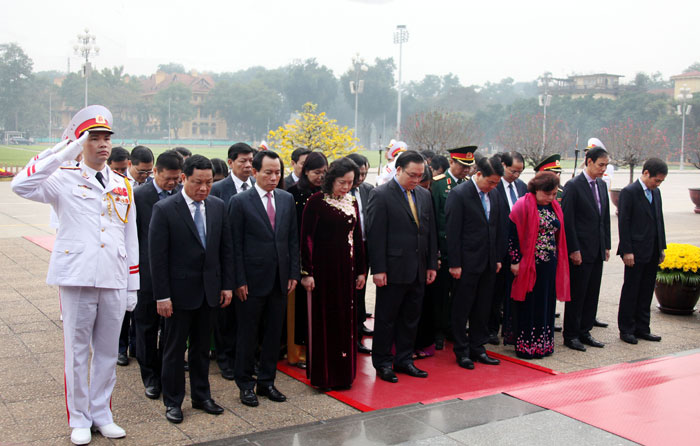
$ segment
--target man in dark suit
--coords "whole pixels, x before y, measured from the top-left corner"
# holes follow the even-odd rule
[[[500,201],[502,227],[501,225],[502,242],[506,244],[510,227],[509,213],[516,201],[527,193],[527,184],[518,178],[524,169],[524,158],[519,152],[508,152],[499,154],[504,168],[502,177],[496,188],[497,195]],[[513,278],[510,268],[510,262],[507,252],[506,246],[502,248],[503,257],[501,258],[502,268],[496,275],[489,320],[488,324],[489,336],[488,342],[493,345],[500,345],[498,335],[499,329],[504,317],[510,314],[508,307],[510,298],[510,290]]]
[[[252,188],[255,181],[252,177],[252,162],[254,151],[248,144],[242,142],[231,145],[228,151],[228,162],[231,172],[229,176],[217,182],[212,186],[211,195],[222,199],[227,207],[231,197],[238,193]],[[214,337],[217,363],[223,377],[228,380],[233,380],[235,363],[237,326],[234,304],[226,307],[215,309],[214,326]]]
[[[603,262],[608,260],[611,246],[609,203],[607,188],[602,178],[609,162],[608,152],[598,147],[586,152],[584,171],[565,185],[562,200],[565,230],[570,263],[571,300],[566,302],[563,329],[564,344],[573,350],[586,351],[584,344],[602,349],[605,345],[591,336],[590,331],[593,326],[597,309],[603,266]]]
[[[631,344],[637,344],[639,338],[650,341],[661,341],[661,336],[650,334],[650,309],[658,266],[664,260],[666,245],[661,196],[658,186],[664,181],[668,173],[668,165],[659,158],[650,158],[644,163],[641,178],[623,189],[620,194],[618,223],[620,243],[616,254],[621,256],[625,265],[624,280],[622,288],[618,314],[618,324],[621,340]]]
[[[156,161],[154,180],[134,189],[135,206],[137,211],[136,218],[139,244],[140,276],[140,288],[137,295],[138,303],[133,312],[134,316],[136,355],[145,389],[145,395],[151,399],[157,399],[161,392],[161,373],[162,351],[158,344],[158,333],[162,318],[158,315],[153,293],[148,251],[148,238],[153,206],[158,202],[181,190],[179,181],[183,165],[182,159],[176,152],[168,150],[159,155]]]
[[[365,181],[369,168],[369,162],[366,157],[357,153],[353,153],[347,156],[358,165],[360,173],[353,187],[350,192],[356,199],[360,213],[360,223],[362,232],[364,247],[364,252],[368,252],[367,241],[367,208],[370,191],[375,187]],[[373,331],[364,326],[367,316],[365,299],[366,289],[366,284],[360,289],[355,291],[357,315],[358,337],[358,353],[371,354],[371,350],[362,344],[362,336],[373,336]],[[365,256],[365,270],[363,274],[367,274],[369,267],[368,256]]]
[[[218,198],[209,196],[213,179],[212,162],[200,155],[193,155],[184,162],[182,191],[154,205],[149,234],[149,254],[153,293],[157,303],[157,312],[164,318],[162,379],[163,399],[166,409],[166,419],[177,424],[183,420],[181,406],[185,393],[185,379],[183,365],[183,352],[189,337],[189,351],[188,356],[192,407],[213,414],[223,413],[223,408],[216,404],[211,397],[208,377],[211,309],[231,304],[233,280],[233,249],[225,204]]]
[[[432,200],[429,192],[418,185],[424,175],[425,161],[417,151],[405,151],[396,160],[396,174],[392,179],[371,191],[369,195],[367,236],[371,268],[377,291],[372,361],[380,379],[394,383],[399,381],[395,372],[404,373],[411,376],[425,378],[429,374],[414,365],[412,357],[425,286],[435,281],[437,266],[437,239]],[[391,351],[395,345],[395,356]]]
[[[291,155],[291,164],[292,172],[288,176],[284,178],[284,189],[286,190],[298,182],[301,175],[303,166],[307,156],[312,151],[305,147],[299,147],[294,150]]]
[[[296,211],[293,196],[284,190],[277,189],[283,170],[283,164],[277,153],[270,151],[261,151],[256,154],[252,164],[256,182],[253,188],[235,195],[229,203],[229,212],[234,243],[236,306],[238,330],[235,365],[235,379],[240,391],[240,399],[243,404],[253,407],[258,405],[256,394],[268,397],[271,401],[282,402],[287,399],[274,385],[278,355],[287,300],[286,296],[295,288],[300,276],[300,261]],[[257,380],[253,378],[258,330],[261,323],[264,327],[260,364]],[[257,390],[253,390],[257,381]]]
[[[502,209],[498,193],[494,190],[501,180],[503,169],[501,158],[496,155],[490,158],[480,157],[476,163],[477,172],[467,181],[454,188],[448,197],[445,208],[447,239],[452,246],[448,253],[449,273],[457,281],[452,310],[452,329],[455,340],[454,349],[458,365],[467,369],[474,369],[474,360],[489,365],[498,365],[500,361],[487,355],[484,345],[488,339],[488,321],[495,277],[501,268],[505,248],[502,231]],[[469,335],[467,338],[466,327],[469,320]]]

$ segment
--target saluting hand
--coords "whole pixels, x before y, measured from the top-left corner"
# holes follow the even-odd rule
[[[220,297],[220,307],[223,308],[227,307],[231,303],[232,299],[232,290],[221,290]]]
[[[244,302],[247,300],[248,290],[247,285],[243,285],[243,286],[237,288],[236,290],[236,294],[240,301]]]
[[[166,300],[168,301],[161,301],[157,302],[157,313],[161,316],[165,318],[168,318],[172,316],[173,312],[172,301],[170,300]]]

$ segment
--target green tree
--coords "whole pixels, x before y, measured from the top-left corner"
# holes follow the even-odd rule
[[[156,71],[161,71],[166,73],[175,74],[175,73],[182,74],[186,73],[184,65],[177,63],[172,62],[165,64],[159,64]]]
[[[33,62],[24,52],[21,47],[14,43],[0,45],[0,124],[7,130],[19,130],[20,126],[20,116],[23,110],[28,104],[28,94],[31,85]]]
[[[154,113],[159,117],[161,130],[166,130],[171,127],[176,139],[178,138],[178,130],[185,122],[194,118],[196,111],[191,102],[192,94],[191,89],[183,84],[174,83],[155,94],[152,105]]]
[[[303,107],[304,103],[311,102],[317,105],[320,109],[325,111],[329,109],[337,93],[337,80],[330,69],[323,65],[319,65],[315,58],[311,58],[304,61],[291,64],[281,70],[287,75],[282,87],[282,89],[291,110],[297,110]]]

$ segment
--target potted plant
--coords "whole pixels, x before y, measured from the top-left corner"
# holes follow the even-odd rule
[[[700,248],[689,244],[683,244],[669,243],[666,252],[666,256],[657,273],[655,292],[659,308],[662,312],[672,314],[692,314],[695,310],[695,306],[700,296]]]

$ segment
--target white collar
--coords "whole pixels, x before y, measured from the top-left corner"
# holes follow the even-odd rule
[[[248,188],[252,187],[252,183],[250,177],[244,182],[239,178],[231,171],[230,175],[233,181],[237,191],[242,191],[241,187],[243,183],[247,184]]]
[[[258,185],[257,181],[254,185],[254,187],[259,195],[261,199],[265,198],[268,192],[258,186]],[[272,197],[273,201],[275,197],[275,190],[271,191]]]
[[[184,186],[181,191],[181,193],[185,200],[188,207],[192,207],[195,202],[186,192]],[[204,200],[203,199],[200,203],[204,204]]]

